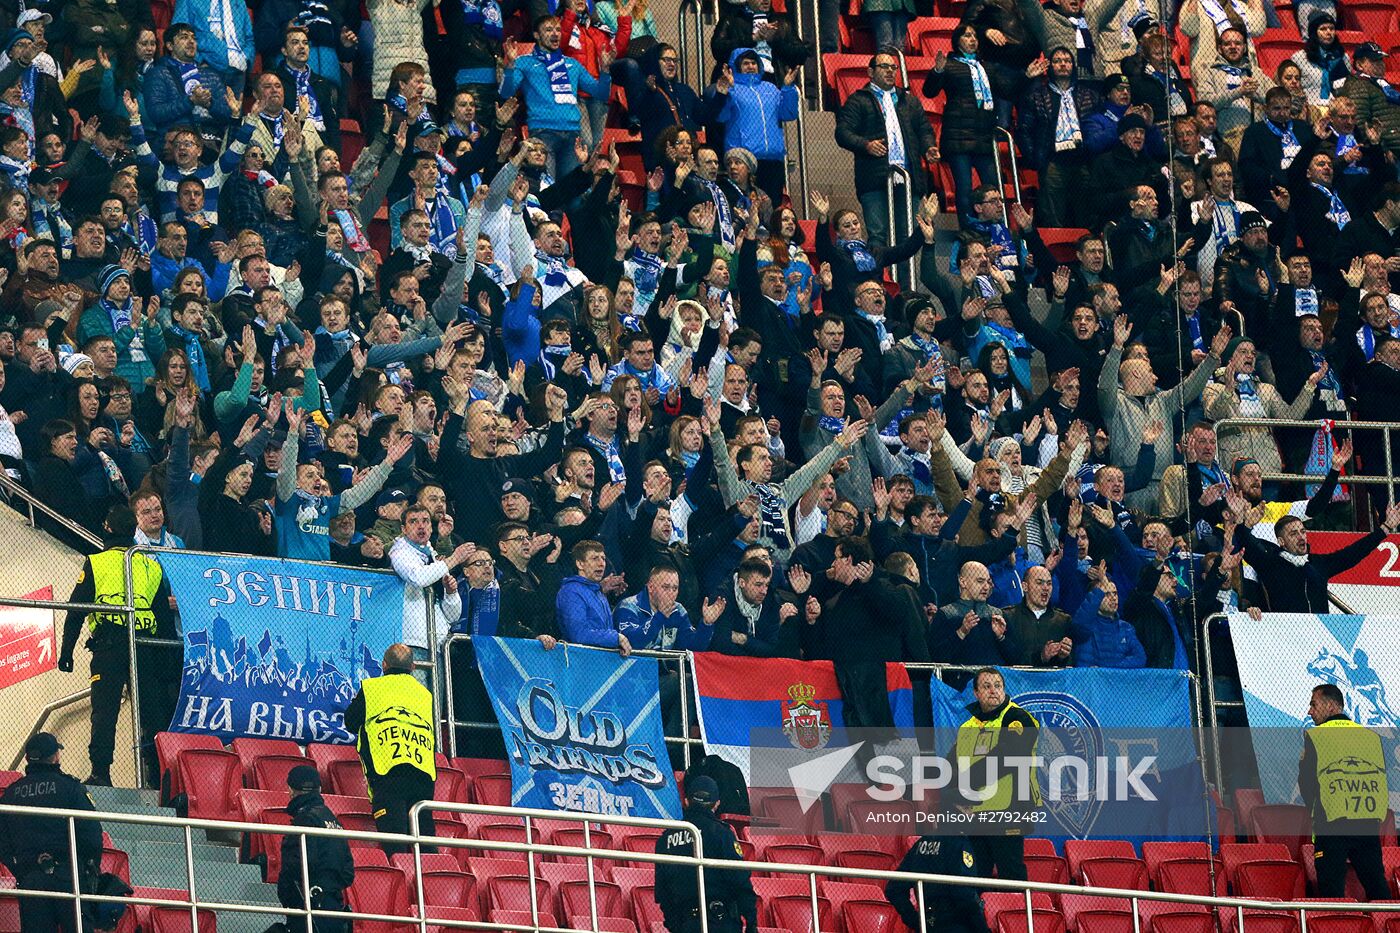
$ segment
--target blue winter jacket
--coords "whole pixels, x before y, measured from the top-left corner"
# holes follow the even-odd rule
[[[155,61],[145,75],[143,88],[142,111],[148,136],[157,151],[163,145],[165,131],[178,124],[200,124],[220,127],[232,119],[227,103],[224,81],[214,70],[203,64],[199,70],[199,83],[211,92],[212,99],[208,109],[211,116],[202,119],[195,116],[193,103],[185,91],[179,63],[169,56],[164,56]]]
[[[734,86],[730,89],[727,100],[716,119],[726,125],[725,146],[748,149],[758,160],[777,160],[785,157],[785,144],[781,123],[795,120],[798,114],[799,100],[797,89],[792,85],[779,86],[764,80],[761,73],[739,74],[737,61],[742,54],[755,52],[750,48],[737,48],[731,53],[729,64],[733,72]]]
[[[1099,610],[1106,593],[1096,587],[1089,591],[1071,621],[1070,633],[1073,641],[1073,664],[1077,667],[1097,667],[1130,669],[1146,667],[1145,651],[1133,626],[1116,615],[1112,618],[1102,616]]]
[[[617,631],[626,636],[633,649],[707,651],[713,632],[713,626],[695,627],[683,606],[676,602],[669,616],[664,616],[651,608],[648,591],[644,589],[637,594],[622,601],[613,614]]]
[[[534,53],[519,56],[505,74],[499,90],[501,100],[513,96],[517,90],[523,88],[529,126],[532,131],[551,130],[578,132],[580,128],[580,113],[577,103],[556,103],[551,87],[546,63]],[[605,100],[610,96],[611,78],[606,72],[596,79],[577,61],[566,56],[562,60],[567,70],[571,87],[576,97],[580,89],[596,99]]]
[[[178,23],[188,23],[194,28],[197,41],[197,60],[227,74],[230,70],[228,43],[211,29],[211,3],[206,0],[176,0],[172,21]],[[230,7],[236,39],[246,60],[243,71],[251,70],[256,53],[254,32],[247,4],[239,2],[231,2]]]
[[[598,583],[577,575],[570,575],[563,580],[556,598],[557,623],[566,641],[578,644],[614,648],[619,647],[619,635],[613,624],[611,608]]]

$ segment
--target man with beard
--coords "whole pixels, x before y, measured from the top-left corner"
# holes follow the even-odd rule
[[[1352,568],[1375,550],[1383,539],[1400,531],[1400,502],[1387,507],[1382,521],[1377,529],[1336,551],[1326,554],[1311,554],[1304,521],[1295,515],[1285,515],[1274,523],[1274,534],[1278,543],[1272,544],[1245,530],[1257,527],[1261,520],[1259,509],[1245,510],[1237,537],[1241,541],[1246,559],[1254,570],[1266,597],[1268,611],[1276,612],[1327,613],[1329,606],[1327,587],[1331,578]]]

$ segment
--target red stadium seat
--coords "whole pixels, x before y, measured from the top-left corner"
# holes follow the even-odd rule
[[[470,802],[470,794],[471,778],[465,773],[449,765],[438,764],[434,796],[435,800],[456,802],[465,804]],[[437,819],[454,818],[457,814],[448,811],[440,811],[437,815]]]
[[[1055,910],[1035,909],[1029,921],[1024,910],[1017,912],[1009,911],[999,915],[995,933],[1027,933],[1033,929],[1033,933],[1065,933],[1064,918]]]
[[[823,810],[815,805],[803,813],[801,802],[795,795],[776,795],[762,798],[760,813],[765,819],[774,821],[781,832],[814,835],[822,830]]]
[[[1303,845],[1312,839],[1311,817],[1306,807],[1298,805],[1263,805],[1254,807],[1251,813],[1250,835],[1262,843],[1277,842],[1287,846],[1291,858],[1298,859]]]
[[[1065,859],[1058,856],[1028,856],[1024,860],[1027,868],[1028,880],[1045,883],[1064,884],[1070,883],[1070,877],[1068,865]]]
[[[640,929],[652,929],[657,922],[664,924],[664,915],[655,898],[654,885],[649,885],[633,887],[630,899],[631,913]]]
[[[230,749],[238,758],[243,769],[245,784],[253,787],[254,763],[259,757],[281,755],[302,757],[302,749],[296,742],[284,739],[272,739],[239,737],[231,742]]]
[[[869,850],[846,850],[839,853],[834,862],[837,867],[881,871],[891,871],[897,869],[899,862],[898,858],[886,852]]]
[[[1080,895],[1062,894],[1060,898],[1061,909],[1068,929],[1073,933],[1125,933],[1124,921],[1126,923],[1126,933],[1132,933],[1132,902],[1127,899],[1093,895]]]
[[[287,776],[293,768],[307,764],[308,760],[301,756],[269,755],[254,759],[251,779],[248,783],[250,787],[266,790],[278,790],[287,788]]]
[[[1339,29],[1354,29],[1371,36],[1400,31],[1400,21],[1397,21],[1397,10],[1393,0],[1348,0],[1338,9]]]
[[[585,841],[585,832],[582,826],[556,829],[550,836],[550,844],[603,850],[619,848],[610,831],[598,828],[590,827]],[[582,856],[555,855],[550,857],[559,862],[584,864],[587,860]],[[595,871],[608,870],[616,862],[606,859],[594,859]]]
[[[951,49],[951,35],[959,20],[952,17],[929,16],[916,18],[909,23],[907,45],[921,56],[934,57],[939,50],[948,53]]]
[[[1088,233],[1088,229],[1068,227],[1064,228],[1037,228],[1037,232],[1046,246],[1060,264],[1069,264],[1075,260],[1075,244],[1078,239]]]
[[[472,876],[459,870],[425,870],[422,875],[422,882],[425,903],[430,906],[468,908],[474,903],[476,882]],[[432,917],[433,913],[429,911],[428,916]]]
[[[503,876],[527,876],[529,869],[524,859],[506,859],[472,855],[467,860],[467,870],[476,880],[477,884],[476,888],[480,915],[486,915],[488,906],[486,888],[492,879]]]
[[[1274,900],[1288,900],[1304,896],[1306,891],[1303,869],[1293,860],[1258,860],[1244,863],[1238,867],[1233,884],[1234,891],[1238,896]]]
[[[838,103],[843,105],[852,92],[869,83],[869,55],[856,55],[836,53],[826,53],[822,57],[823,78],[826,86],[835,91]]]
[[[589,914],[570,916],[570,929],[583,930],[597,930],[601,933],[636,933],[637,927],[633,920],[627,917],[614,917],[598,915],[595,928]]]
[[[1041,837],[1032,837],[1024,840],[1023,850],[1025,855],[1049,856],[1053,856],[1057,855],[1053,841],[1049,839]]]
[[[337,759],[327,763],[326,769],[329,780],[327,786],[329,792],[343,796],[368,796],[368,790],[362,762],[356,757],[352,759]]]
[[[183,751],[176,762],[180,781],[185,790],[186,802],[183,814],[191,818],[214,819],[233,819],[238,811],[237,795],[243,784],[243,769],[236,754],[226,751],[200,748],[191,748]]]
[[[989,891],[982,894],[983,913],[989,927],[995,929],[1002,914],[1019,911],[1022,915],[1023,929],[1026,905],[1024,894],[1018,892],[996,891]],[[1053,910],[1053,902],[1049,894],[1042,892],[1034,892],[1031,896],[1032,910]]]
[[[1215,933],[1215,917],[1204,905],[1143,900],[1139,902],[1139,915],[1142,921],[1142,933]]]
[[[354,746],[348,745],[321,743],[313,743],[306,746],[306,755],[310,762],[316,766],[326,787],[330,787],[331,783],[330,764],[335,761],[345,760],[359,762],[359,756]]]
[[[1164,860],[1158,867],[1158,874],[1152,882],[1157,889],[1164,892],[1210,896],[1214,893],[1224,894],[1226,887],[1223,865],[1219,860],[1200,858],[1181,858]]]
[[[469,776],[474,778],[481,775],[490,774],[509,774],[509,766],[507,762],[501,759],[495,759],[464,757],[457,757],[450,759],[451,765]]]
[[[488,922],[498,924],[510,924],[529,927],[536,925],[540,926],[557,927],[558,923],[553,914],[548,912],[539,912],[537,918],[528,910],[492,910],[488,917]]]
[[[357,871],[363,867],[391,867],[388,857],[382,848],[374,848],[352,849],[352,859]],[[404,871],[406,877],[410,876],[410,872]]]
[[[1234,793],[1234,810],[1237,820],[1237,826],[1247,833],[1252,824],[1251,815],[1254,808],[1265,804],[1262,790],[1255,788],[1239,788]]]
[[[1212,857],[1210,846],[1207,842],[1145,841],[1142,845],[1142,856],[1148,871],[1150,880],[1155,884],[1161,864],[1167,860],[1178,859],[1207,859]]]
[[[531,908],[531,882],[527,875],[503,875],[491,878],[486,884],[486,899],[491,911],[504,910],[517,910],[529,912]],[[546,909],[553,899],[553,892],[547,882],[537,879],[534,883],[534,895],[541,911]]]
[[[813,924],[812,903],[810,896],[792,896],[775,897],[760,904],[761,912],[766,911],[770,922],[778,927],[796,931],[821,930],[832,930],[832,915],[830,901],[818,896],[817,901],[817,923]]]
[[[401,870],[387,866],[366,866],[356,866],[355,880],[347,892],[347,902],[354,911],[402,917],[409,917],[411,900],[407,879]],[[381,921],[356,921],[356,933],[389,933],[400,925]]]
[[[511,778],[509,774],[479,775],[473,779],[472,790],[475,803],[486,805],[501,806],[511,806]]]
[[[1299,933],[1300,926],[1297,914],[1276,911],[1244,909],[1244,933]],[[1223,907],[1218,909],[1217,915],[1224,933],[1234,933],[1238,928],[1239,909]]]
[[[1122,858],[1137,859],[1137,854],[1131,842],[1119,839],[1085,840],[1069,839],[1064,844],[1064,854],[1068,862],[1070,873],[1077,881],[1082,878],[1081,864],[1086,858]]]
[[[149,908],[149,922],[142,928],[150,933],[207,933],[217,933],[217,923],[214,911],[203,908],[197,908],[197,924],[192,921],[189,911],[183,908],[154,906]]]
[[[1143,861],[1135,858],[1086,858],[1080,864],[1081,877],[1084,884],[1099,887],[1146,890],[1148,886],[1147,871]]]
[[[425,912],[429,921],[437,920],[452,921],[479,922],[479,916],[474,909],[467,908],[428,904]],[[435,926],[430,924],[426,929],[431,933],[453,933],[464,928],[458,927]],[[417,916],[416,905],[411,905],[413,916]]]
[[[1238,869],[1241,865],[1251,861],[1270,860],[1288,861],[1290,857],[1287,847],[1278,843],[1225,843],[1220,846],[1219,854],[1224,868],[1226,880],[1233,891],[1236,885],[1236,877]]]
[[[568,881],[563,883],[559,890],[559,898],[563,916],[590,916],[594,913],[590,906],[590,884],[586,881]],[[628,913],[626,900],[623,896],[620,886],[614,883],[600,881],[593,884],[596,900],[596,912],[598,916],[621,916]]]
[[[844,930],[848,933],[898,933],[904,929],[904,925],[893,906],[881,898],[874,898],[846,901],[841,907],[838,913]]]
[[[162,802],[168,802],[185,790],[179,778],[177,767],[178,755],[185,749],[201,748],[208,750],[223,750],[223,745],[217,737],[210,735],[167,732],[160,732],[154,737],[162,782]],[[9,784],[0,775],[0,791]],[[6,772],[18,776],[20,772]]]

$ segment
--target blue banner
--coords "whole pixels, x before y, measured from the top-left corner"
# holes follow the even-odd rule
[[[241,736],[290,739],[299,742],[352,744],[354,737],[344,728],[344,712],[365,678],[381,674],[379,660],[388,646],[402,639],[404,586],[396,576],[306,562],[246,556],[225,557],[206,553],[162,553],[158,559],[178,604],[184,637],[184,671],[171,731],[211,734],[226,742]]]
[[[501,728],[512,771],[512,805],[519,807],[657,818],[681,819],[681,806],[665,741],[660,704],[658,660],[561,645],[546,651],[538,641],[491,637],[472,640],[483,680]]]
[[[1205,809],[1204,784],[1192,721],[1190,684],[1188,674],[1180,670],[1076,668],[1036,671],[1002,668],[1007,697],[1035,717],[1042,729],[1037,753],[1050,761],[1061,754],[1107,760],[1107,766],[1090,770],[1086,785],[1079,788],[1081,799],[1046,800],[1047,822],[1038,827],[1034,835],[1083,839],[1097,834],[1143,838],[1200,838],[1213,815]],[[975,702],[971,683],[959,693],[935,678],[931,682],[933,717],[939,751],[953,748],[957,728],[970,717],[967,707]],[[1152,760],[1140,779],[1157,800],[1116,799],[1124,775],[1150,756]],[[1046,784],[1043,768],[1039,779],[1044,792]]]

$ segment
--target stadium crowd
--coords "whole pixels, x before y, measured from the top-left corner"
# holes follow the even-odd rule
[[[266,0],[258,6],[64,1],[9,10],[0,77],[1,460],[8,473],[76,523],[99,534],[112,507],[130,506],[141,543],[392,568],[411,585],[403,640],[427,657],[431,602],[439,638],[449,630],[634,649],[677,648],[837,661],[850,725],[890,716],[871,666],[885,661],[1183,668],[1198,664],[1200,623],[1223,608],[1323,611],[1326,581],[1400,523],[1338,480],[1343,468],[1384,469],[1378,436],[1215,425],[1225,419],[1391,419],[1400,376],[1400,91],[1385,80],[1386,51],[1370,41],[1345,47],[1329,0],[1297,4],[1302,49],[1267,75],[1253,43],[1280,14],[1258,0],[1187,0],[1165,25],[1143,4],[972,0],[917,87],[896,86],[913,0],[865,0],[864,17],[881,46],[836,115],[836,143],[849,153],[857,204],[831,204],[837,165],[818,171],[805,229],[786,183],[784,124],[796,119],[812,58],[789,3],[723,0],[703,94],[688,86],[646,0],[408,0]],[[1038,180],[1033,211],[992,184],[998,125],[1011,131]],[[1302,522],[1350,528],[1352,496],[1371,535],[1337,555],[1310,556]],[[1082,227],[1069,264],[1057,262],[1043,230]],[[889,217],[887,191],[892,170],[912,193],[913,217]],[[614,138],[640,139],[641,171],[624,173]],[[899,291],[886,273],[913,260],[919,286]],[[1278,471],[1316,474],[1314,489],[1263,480]],[[1190,55],[1173,61],[1178,26]]]

